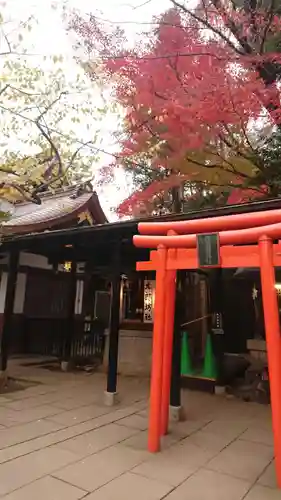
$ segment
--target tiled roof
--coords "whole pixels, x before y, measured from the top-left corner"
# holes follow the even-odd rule
[[[107,221],[100,206],[97,194],[94,192],[86,192],[76,197],[73,196],[74,190],[69,191],[60,193],[50,196],[43,195],[41,205],[26,202],[15,206],[11,218],[2,225],[2,229],[3,233],[17,233],[34,232],[52,227],[78,215],[81,211],[85,210],[89,207],[94,219],[99,224]]]

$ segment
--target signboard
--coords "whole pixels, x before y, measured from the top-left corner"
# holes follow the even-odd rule
[[[214,335],[224,335],[224,330],[221,328],[213,328],[212,331]]]
[[[154,307],[155,285],[155,280],[144,280],[144,301],[143,322],[146,323],[153,323],[154,315]]]
[[[200,268],[205,268],[220,267],[220,256],[219,239],[219,235],[216,233],[209,234],[197,234],[197,241],[198,263]]]

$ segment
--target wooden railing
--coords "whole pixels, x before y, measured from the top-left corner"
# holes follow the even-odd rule
[[[84,319],[74,318],[74,323],[71,327],[71,333],[69,330],[69,320],[58,318],[26,318],[24,328],[24,352],[27,354],[35,354],[47,356],[53,356],[62,359],[64,356],[66,343],[70,344],[70,357],[75,360],[80,361],[98,361],[102,362],[104,350],[104,330],[97,321],[85,321]]]

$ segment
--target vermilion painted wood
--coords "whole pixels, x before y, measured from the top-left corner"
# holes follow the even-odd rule
[[[138,229],[139,233],[144,235],[162,235],[167,234],[168,230],[172,229],[179,234],[185,234],[214,232],[230,230],[245,229],[257,226],[273,224],[277,222],[281,222],[281,209],[277,209],[275,210],[234,215],[213,217],[194,220],[181,221],[159,222],[158,223],[152,222],[138,223]]]
[[[226,246],[220,248],[221,262],[221,267],[226,268],[244,267],[245,268],[259,268],[260,262],[259,250],[257,245],[252,245],[250,246],[243,246],[239,247],[235,246]],[[168,270],[189,269],[198,269],[197,249],[178,249],[176,257],[171,258],[168,254],[167,264],[166,265]],[[150,254],[151,260],[137,263],[137,271],[152,271],[157,269],[157,252],[153,250]],[[275,267],[281,267],[281,243],[273,245],[273,261]]]
[[[278,486],[281,488],[281,394],[281,343],[279,317],[277,294],[274,287],[275,283],[275,275],[273,261],[273,247],[271,238],[264,236],[260,238],[259,243],[261,266],[261,274],[262,296],[264,313],[267,349],[271,399],[273,432],[274,438],[275,463]]]
[[[166,272],[165,301],[164,332],[163,364],[162,387],[161,423],[161,435],[165,435],[168,431],[169,413],[170,387],[171,383],[171,375],[172,357],[173,343],[174,325],[175,305],[176,283],[176,270],[171,270]],[[176,249],[168,249],[168,258],[173,259]]]
[[[160,450],[161,422],[162,381],[163,370],[164,322],[165,289],[166,283],[166,266],[167,250],[163,247],[159,247],[158,251],[158,264],[156,274],[155,301],[154,312],[153,340],[152,353],[151,381],[150,394],[150,409],[149,416],[148,439],[148,450],[154,453]]]
[[[273,245],[273,240],[281,239],[281,211],[277,210],[274,215],[272,212],[225,217],[229,222],[222,222],[218,217],[214,224],[214,219],[209,219],[194,221],[191,231],[202,232],[218,231],[220,229],[234,229],[219,232],[221,267],[229,268],[244,267],[260,267],[261,271],[262,290],[270,380],[275,459],[278,488],[281,488],[281,346],[279,314],[275,285],[275,275],[274,266],[281,266],[281,243]],[[152,248],[162,245],[162,252],[150,252],[150,261],[137,263],[137,270],[156,270],[156,280],[162,275],[162,283],[165,282],[165,274],[178,269],[198,269],[197,242],[196,234],[183,234],[185,235],[149,236],[138,235],[134,236],[134,244],[139,247]],[[158,451],[160,444],[160,436],[161,428],[159,422],[161,399],[158,388],[162,388],[162,368],[160,369],[166,347],[166,340],[162,343],[160,339],[163,328],[163,314],[160,309],[164,310],[166,306],[165,293],[159,283],[156,292],[157,312],[154,323],[153,358],[152,371],[153,383],[151,387],[151,413],[149,427],[149,451]],[[163,231],[163,224],[141,225],[140,230],[151,231],[152,235]],[[164,229],[190,230],[190,220],[180,226],[173,222],[166,225]],[[175,255],[164,258],[165,248],[177,249]],[[258,241],[258,244],[245,246]]]
[[[248,229],[228,231],[223,231],[219,233],[219,239],[220,245],[248,244],[256,242],[261,235],[266,234],[273,239],[278,239],[281,235],[281,222],[266,226],[255,227]],[[194,248],[197,244],[197,239],[196,234],[190,234],[186,235],[166,236],[157,236],[135,235],[133,238],[134,245],[137,247],[146,248],[157,248],[158,245],[163,245],[168,248]]]

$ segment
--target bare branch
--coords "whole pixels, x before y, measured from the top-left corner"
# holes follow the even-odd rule
[[[45,139],[47,140],[51,147],[51,151],[55,154],[56,159],[58,163],[59,168],[58,175],[61,176],[63,172],[63,167],[61,157],[59,151],[51,137],[47,124],[46,123],[44,128],[40,122],[44,117],[49,110],[60,100],[62,96],[67,94],[67,92],[61,92],[57,98],[45,108],[35,120],[35,123],[38,128]]]
[[[45,131],[41,124],[37,121],[35,122],[38,128],[45,139],[47,140],[51,147],[51,149],[54,153],[59,166],[59,175],[61,175],[63,170],[63,168],[61,158],[58,150],[55,144],[48,133]]]
[[[67,169],[70,169],[68,168],[72,167],[74,161],[78,154],[81,150],[82,149],[86,146],[91,143],[91,141],[87,141],[86,143],[82,145],[75,151],[70,159]]]
[[[67,93],[66,91],[62,91],[57,98],[46,107],[43,112],[41,112],[39,116],[35,119],[35,123],[38,123],[48,112],[56,103],[60,101],[60,100],[63,95],[67,95]]]
[[[3,35],[8,47],[8,51],[7,54],[11,54],[12,52],[12,47],[7,35],[6,35],[5,31],[4,33],[2,29],[2,31]]]
[[[0,90],[0,95],[4,93],[10,86],[11,85],[7,84]]]
[[[240,55],[241,55],[245,54],[235,46],[228,37],[223,34],[220,30],[215,27],[209,22],[206,20],[204,20],[191,11],[186,7],[182,4],[176,0],[171,0],[175,7],[181,9],[187,14],[198,22],[202,23],[205,27],[209,29],[214,33],[218,35],[221,39],[225,41],[228,46],[234,50],[234,52]]]
[[[136,6],[132,7],[132,10],[136,10],[150,3],[151,3],[152,0],[147,0],[142,3]]]
[[[271,0],[271,1],[268,13],[268,21],[264,29],[264,31],[262,37],[259,53],[261,54],[263,53],[264,45],[266,40],[267,34],[269,30],[274,16],[275,4],[275,0]]]

